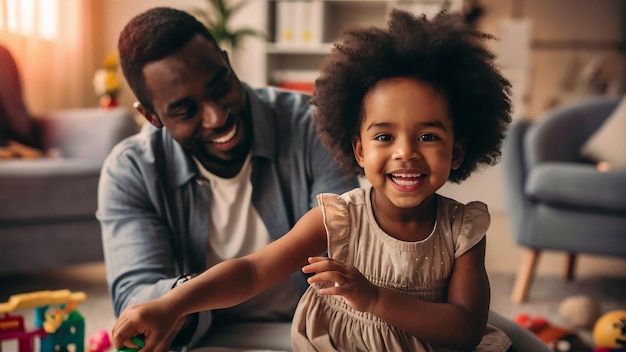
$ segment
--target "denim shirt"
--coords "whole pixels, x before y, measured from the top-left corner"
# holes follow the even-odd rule
[[[209,233],[208,222],[210,195],[209,182],[202,177],[190,155],[174,140],[165,128],[158,129],[146,123],[141,131],[118,144],[112,151],[104,163],[99,181],[97,217],[101,225],[108,284],[117,317],[125,307],[160,297],[167,292],[182,273],[197,273],[206,269],[205,264]],[[311,208],[317,205],[316,195],[325,192],[341,194],[359,185],[356,178],[346,178],[318,138],[311,117],[312,107],[307,104],[309,95],[272,88],[252,89],[246,85],[246,92],[252,113],[253,135],[251,180],[253,187],[252,202],[266,226],[272,238],[277,239],[290,230],[297,220]],[[190,345],[195,344],[206,332],[210,326],[211,316],[209,311],[198,314],[198,323]],[[302,273],[294,273],[294,282],[302,293],[307,284]]]

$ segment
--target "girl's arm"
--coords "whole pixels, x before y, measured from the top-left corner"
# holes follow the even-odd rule
[[[490,296],[488,278],[484,267],[485,245],[486,241],[484,237],[479,243],[455,260],[454,266],[448,289],[448,299],[446,303],[432,303],[417,299],[392,290],[374,285],[352,266],[329,258],[313,258],[309,260],[311,264],[303,268],[304,273],[317,273],[308,279],[309,283],[333,282],[337,285],[319,290],[321,294],[342,295],[354,309],[370,312],[392,325],[413,335],[423,341],[433,345],[460,350],[472,350],[480,341],[483,335],[488,315]]]
[[[308,257],[318,255],[326,250],[326,233],[320,208],[316,207],[305,214],[287,234],[260,250],[244,257],[225,261],[213,267],[154,301],[130,307],[123,312],[113,328],[113,337],[115,348],[120,348],[134,336],[145,335],[145,350],[154,350],[160,340],[166,337],[179,318],[195,312],[229,307],[240,303],[252,297],[288,276],[306,264]]]

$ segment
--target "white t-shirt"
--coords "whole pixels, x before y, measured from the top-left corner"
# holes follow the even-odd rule
[[[207,249],[207,268],[228,259],[244,256],[262,248],[271,242],[271,238],[265,225],[251,202],[252,196],[252,184],[250,178],[252,168],[249,154],[239,174],[231,178],[223,178],[211,173],[204,168],[199,161],[194,159],[201,173],[210,182],[209,239]],[[219,318],[239,320],[290,320],[297,304],[299,297],[292,280],[288,277],[262,293],[239,305],[214,312],[215,318]]]

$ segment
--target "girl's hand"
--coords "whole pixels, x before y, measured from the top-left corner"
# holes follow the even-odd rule
[[[307,260],[310,264],[303,267],[302,269],[304,273],[317,273],[308,279],[308,284],[327,282],[333,286],[319,290],[320,294],[337,295],[342,296],[350,306],[359,311],[373,312],[376,305],[379,293],[379,288],[370,282],[353,266],[331,258],[321,257],[312,257]]]
[[[120,349],[124,347],[138,347],[130,339],[137,336],[142,336],[145,342],[145,346],[140,350],[149,351],[169,351],[170,345],[184,321],[184,317],[180,319],[169,312],[165,304],[162,304],[158,299],[156,300],[132,306],[123,311],[113,327],[112,332],[113,344],[115,348]]]

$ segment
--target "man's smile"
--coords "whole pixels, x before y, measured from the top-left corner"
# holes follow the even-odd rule
[[[232,140],[235,136],[237,132],[237,124],[234,124],[226,133],[218,137],[212,139],[210,142],[218,144],[223,144],[228,142]]]

